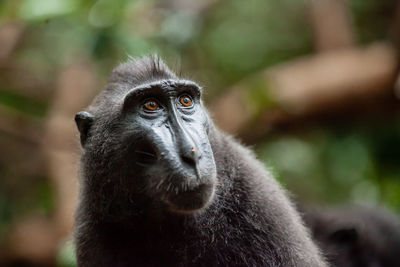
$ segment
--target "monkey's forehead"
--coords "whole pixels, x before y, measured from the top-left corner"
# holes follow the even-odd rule
[[[196,83],[192,81],[178,79],[180,80],[172,79],[168,79],[164,80],[155,81],[147,83],[146,83],[136,86],[135,84],[133,87],[130,91],[132,92],[133,91],[138,93],[143,92],[154,89],[160,90],[164,92],[178,91],[188,91],[186,90],[194,91],[195,93],[200,95],[202,92],[202,88]]]

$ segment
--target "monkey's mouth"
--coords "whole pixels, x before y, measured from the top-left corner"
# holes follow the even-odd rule
[[[202,184],[195,188],[167,196],[164,200],[170,208],[171,212],[183,213],[188,214],[196,212],[203,209],[208,206],[212,199],[214,194],[214,184]]]

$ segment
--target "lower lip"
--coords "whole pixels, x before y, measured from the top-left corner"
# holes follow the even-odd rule
[[[169,206],[171,211],[181,213],[189,214],[197,212],[203,209],[208,206],[212,199],[215,191],[214,186],[210,184],[202,184],[197,189],[189,191],[179,193],[178,195],[174,196],[164,199],[164,200]]]

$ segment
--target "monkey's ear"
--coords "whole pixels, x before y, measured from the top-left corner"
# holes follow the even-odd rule
[[[330,239],[333,241],[338,244],[351,244],[355,243],[358,239],[358,233],[356,229],[352,227],[347,227],[349,228],[344,228],[338,229],[332,233],[331,232]]]
[[[94,120],[94,119],[93,115],[88,112],[84,111],[80,111],[82,112],[78,112],[75,117],[75,121],[78,129],[80,133],[80,137],[81,145],[83,146],[85,143],[88,136],[88,132]]]

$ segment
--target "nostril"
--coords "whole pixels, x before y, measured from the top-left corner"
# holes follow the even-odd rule
[[[185,155],[181,155],[181,158],[182,162],[187,164],[191,166],[195,166],[196,165],[196,161],[197,161],[194,156]]]

